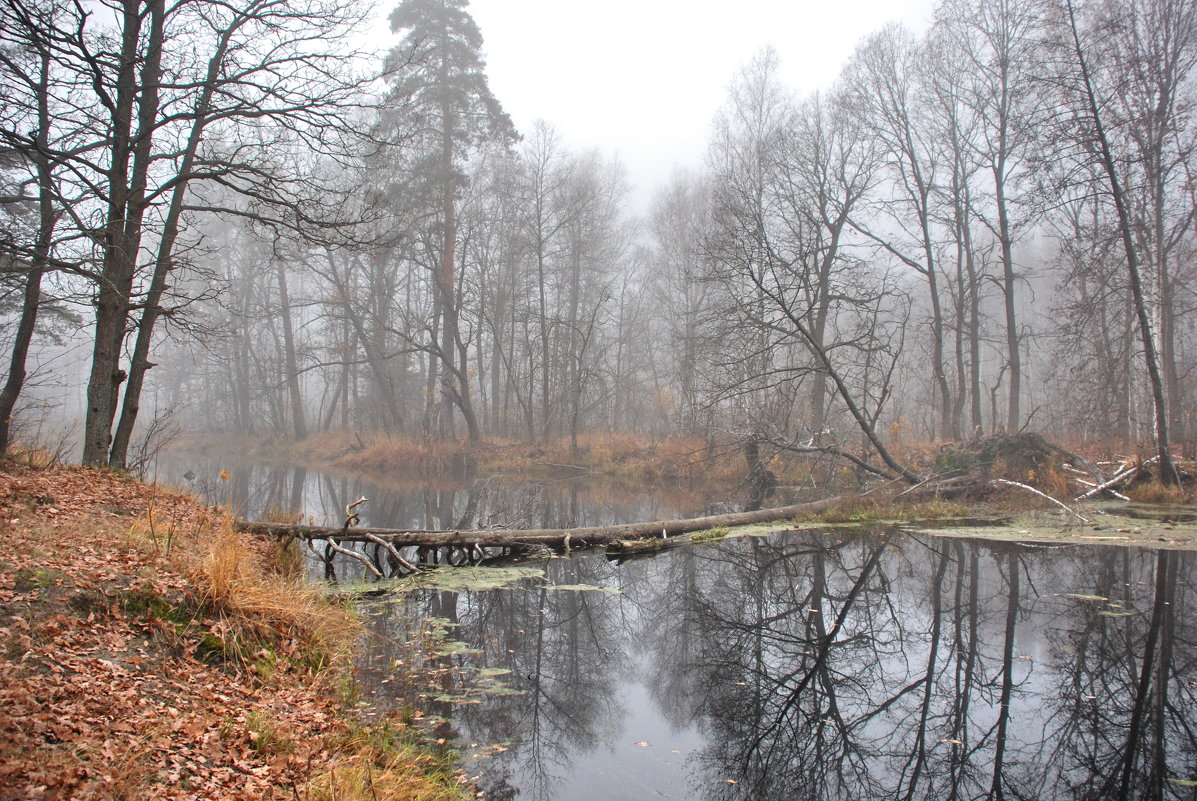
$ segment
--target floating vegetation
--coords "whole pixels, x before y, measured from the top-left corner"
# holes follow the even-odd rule
[[[428,652],[429,657],[441,657],[457,655],[474,654],[479,654],[483,653],[481,649],[472,647],[466,642],[454,640],[437,641],[434,645],[429,645]]]
[[[458,704],[480,704],[485,696],[504,696],[525,695],[525,691],[513,688],[501,681],[499,677],[509,674],[510,670],[499,668],[483,667],[475,672],[469,679],[463,679],[464,683],[456,693],[446,692],[433,696],[434,701]]]
[[[717,526],[712,528],[697,532],[690,535],[692,542],[699,543],[720,540],[726,538],[729,534],[729,529],[725,526]]]
[[[464,592],[471,591],[481,592],[505,589],[516,589],[521,582],[545,579],[545,569],[538,567],[517,566],[497,567],[464,566],[438,568],[417,573],[396,582],[393,586],[399,592],[423,589]]]

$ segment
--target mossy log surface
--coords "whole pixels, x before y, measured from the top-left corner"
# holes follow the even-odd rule
[[[786,520],[802,513],[816,513],[831,507],[841,499],[837,497],[807,503],[769,509],[676,520],[655,521],[611,526],[517,530],[496,529],[476,530],[427,530],[360,527],[344,528],[256,522],[236,522],[236,530],[259,535],[315,540],[334,539],[337,543],[356,542],[374,542],[372,536],[396,547],[416,546],[435,547],[458,546],[508,547],[515,548],[535,546],[572,547],[607,545],[621,541],[681,535],[720,526],[728,527]]]

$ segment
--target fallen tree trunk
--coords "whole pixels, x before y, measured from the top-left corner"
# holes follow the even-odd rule
[[[749,512],[734,513],[679,520],[657,521],[601,527],[582,527],[566,529],[496,530],[429,530],[323,527],[276,523],[235,522],[235,530],[253,534],[278,537],[291,537],[307,540],[332,540],[338,543],[354,542],[383,543],[398,547],[417,546],[429,547],[470,546],[517,548],[535,546],[558,547],[575,547],[611,544],[620,541],[679,535],[721,526],[729,527],[784,520],[803,513],[820,512],[840,501],[838,497],[801,504]]]

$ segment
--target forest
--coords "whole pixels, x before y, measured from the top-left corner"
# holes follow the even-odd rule
[[[1037,431],[1070,443],[1149,448],[1168,466],[1175,446],[1194,450],[1194,294],[1197,2],[1182,0],[941,0],[925,32],[887,24],[861,41],[833,84],[803,96],[782,82],[777,52],[763,49],[729,79],[701,168],[678,170],[641,215],[631,211],[629,176],[615,155],[570,147],[550,119],[518,131],[487,81],[483,35],[463,0],[402,0],[389,15],[391,48],[378,60],[356,44],[371,10],[355,0],[3,0],[0,6],[0,278],[6,380],[0,395],[0,446],[54,435],[87,465],[133,466],[176,429],[302,440],[322,431],[377,432],[432,441],[569,442],[597,433],[769,443],[776,450],[847,457],[883,475],[905,475],[894,444],[962,440],[979,433]]]

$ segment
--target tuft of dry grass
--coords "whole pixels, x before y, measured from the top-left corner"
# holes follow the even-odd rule
[[[205,553],[197,559],[195,553],[190,554],[188,574],[196,605],[219,616],[223,643],[229,654],[244,662],[264,645],[292,642],[300,643],[306,663],[314,669],[320,669],[342,654],[357,634],[357,624],[347,610],[334,604],[304,583],[302,577],[286,576],[267,568],[263,554],[250,548],[243,537],[233,529],[231,517],[225,516],[219,523]]]
[[[448,757],[434,754],[418,743],[402,729],[383,726],[369,729],[357,729],[343,746],[343,756],[309,783],[307,798],[311,801],[376,801],[381,798],[397,801],[461,801],[474,797],[460,771],[453,770]]]
[[[1153,476],[1151,479],[1139,482],[1131,486],[1125,493],[1133,500],[1140,503],[1163,504],[1181,504],[1193,502],[1197,497],[1197,487],[1191,486],[1165,484]]]

